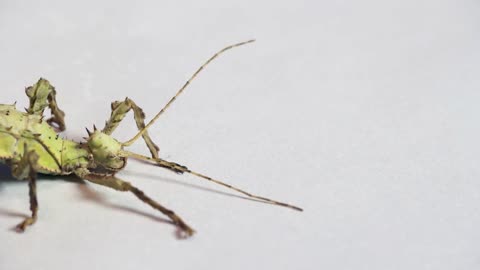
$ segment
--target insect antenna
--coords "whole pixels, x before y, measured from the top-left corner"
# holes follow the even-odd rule
[[[154,117],[151,121],[130,140],[121,144],[124,146],[129,146],[142,136],[148,129],[165,111],[176,99],[185,89],[198,74],[211,62],[220,55],[226,51],[231,49],[237,47],[256,41],[252,39],[247,41],[234,44],[226,47],[222,49],[209,58],[203,65],[198,68],[195,72],[184,84],[177,92],[167,103]]]
[[[289,208],[295,210],[299,211],[303,211],[303,209],[299,207],[289,204],[277,201],[264,197],[252,194],[236,187],[218,180],[212,178],[203,174],[193,171],[189,169],[185,166],[172,162],[167,161],[162,159],[157,159],[141,155],[128,151],[122,150],[123,155],[131,157],[137,159],[157,164],[161,167],[165,168],[177,173],[188,173],[194,175],[203,179],[223,186],[245,195],[251,198],[268,203]]]

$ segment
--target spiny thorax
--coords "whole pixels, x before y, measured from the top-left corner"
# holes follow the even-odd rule
[[[103,167],[108,170],[117,171],[121,169],[125,166],[125,158],[121,154],[123,148],[122,144],[112,137],[100,131],[96,131],[90,135],[87,142],[88,148],[93,156],[94,163]]]

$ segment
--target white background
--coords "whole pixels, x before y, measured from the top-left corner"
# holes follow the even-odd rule
[[[480,37],[479,1],[416,0],[400,1],[123,1],[0,1],[0,65],[1,103],[18,102],[19,109],[28,105],[23,87],[33,84],[41,75],[57,86],[59,106],[66,112],[67,130],[64,135],[77,140],[86,135],[83,127],[102,126],[110,113],[110,102],[130,97],[144,108],[148,118],[155,114],[203,61],[223,46],[255,37],[258,42],[229,52],[208,67],[149,132],[161,148],[161,156],[265,196],[294,203],[305,208],[303,213],[238,198],[229,191],[190,176],[181,176],[134,161],[119,175],[179,214],[199,232],[189,240],[177,240],[173,225],[163,222],[165,217],[128,195],[78,181],[73,177],[42,177],[37,186],[40,204],[39,221],[23,235],[10,230],[28,214],[27,182],[14,182],[4,166],[0,178],[0,269],[6,269],[351,269],[480,269],[480,171],[479,167]],[[136,132],[131,114],[114,135],[125,141]],[[147,154],[146,146],[137,142],[130,150]]]

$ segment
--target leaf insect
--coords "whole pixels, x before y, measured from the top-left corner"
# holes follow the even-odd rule
[[[31,215],[15,227],[22,233],[28,226],[36,222],[38,214],[38,207],[36,181],[37,173],[56,175],[68,175],[73,174],[89,182],[105,186],[119,191],[132,193],[139,199],[165,215],[178,227],[181,236],[186,237],[191,236],[195,231],[173,211],[163,206],[148,196],[141,190],[130,183],[117,177],[116,173],[125,168],[128,157],[139,160],[161,167],[179,174],[187,173],[208,181],[221,185],[256,200],[301,211],[299,207],[250,193],[226,183],[189,169],[183,165],[160,158],[158,153],[159,149],[149,136],[148,130],[171,105],[201,71],[212,61],[227,50],[253,42],[255,40],[250,40],[228,46],[217,52],[201,65],[159,112],[145,125],[145,114],[131,99],[127,98],[123,101],[116,101],[111,104],[111,116],[106,122],[104,128],[100,130],[95,127],[92,132],[87,129],[88,135],[84,142],[77,142],[60,137],[57,133],[65,130],[64,113],[57,105],[55,88],[45,79],[41,79],[31,87],[26,88],[26,93],[29,99],[29,106],[25,112],[17,111],[16,104],[10,105],[0,104],[0,161],[10,166],[14,178],[28,181]],[[120,142],[111,136],[122,120],[129,111],[133,111],[133,115],[139,132],[127,142]],[[130,146],[140,138],[144,140],[152,156],[146,156],[128,151],[126,147]],[[43,114],[48,107],[51,112],[51,117],[45,121]]]

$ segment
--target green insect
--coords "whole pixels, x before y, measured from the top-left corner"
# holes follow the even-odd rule
[[[149,197],[142,191],[130,183],[117,178],[115,174],[126,166],[127,159],[132,158],[148,162],[179,174],[188,173],[234,190],[257,200],[302,211],[299,207],[257,196],[189,169],[185,166],[161,159],[158,153],[159,149],[150,137],[147,130],[164,112],[184,90],[203,68],[225,51],[255,41],[250,40],[226,47],[215,54],[204,63],[178,91],[155,117],[146,126],[144,122],[145,116],[141,108],[128,98],[123,101],[116,101],[111,104],[112,113],[102,130],[87,131],[89,136],[84,142],[77,142],[62,138],[57,133],[65,130],[64,113],[57,105],[55,88],[46,80],[42,78],[34,85],[26,89],[26,93],[29,98],[29,106],[25,112],[18,111],[15,105],[0,105],[0,162],[4,163],[11,167],[12,175],[19,180],[28,180],[31,216],[27,218],[17,226],[17,230],[22,232],[37,220],[38,206],[36,191],[36,173],[55,175],[68,175],[73,174],[84,180],[120,191],[133,193],[140,200],[169,217],[178,228],[183,236],[187,237],[193,234],[194,230],[181,219],[177,214],[161,205]],[[120,142],[111,136],[126,114],[132,110],[134,114],[134,118],[139,131],[134,137],[126,142]],[[133,143],[142,136],[150,152],[152,157],[145,156],[131,152],[125,149]],[[43,114],[47,106],[51,112],[51,118],[44,120]]]

